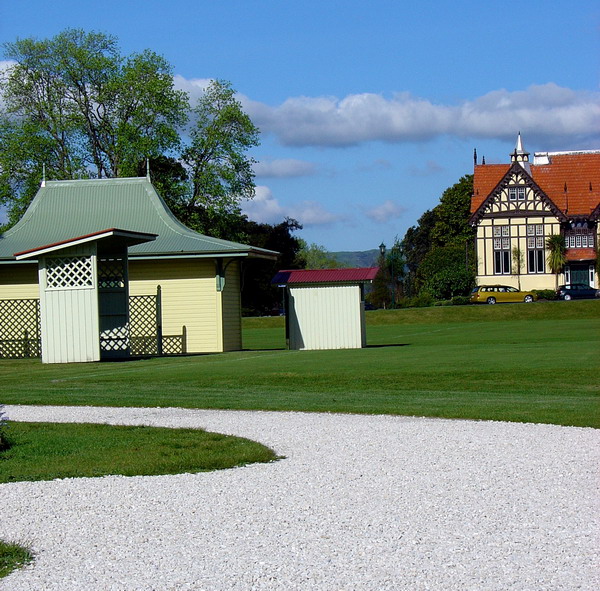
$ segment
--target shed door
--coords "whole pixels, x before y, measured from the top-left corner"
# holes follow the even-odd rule
[[[98,257],[99,316],[100,332],[100,347],[102,359],[125,357],[129,356],[128,296],[127,267],[127,256]]]

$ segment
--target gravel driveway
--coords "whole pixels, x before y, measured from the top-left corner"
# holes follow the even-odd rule
[[[285,460],[210,473],[147,477],[102,477],[0,485],[0,538],[30,543],[37,556],[34,564],[0,580],[1,590],[75,590],[79,591],[130,590],[421,590],[600,590],[600,430],[542,425],[381,416],[163,409],[28,407],[5,407],[10,419],[31,421],[96,422],[201,428],[248,437],[272,447]]]

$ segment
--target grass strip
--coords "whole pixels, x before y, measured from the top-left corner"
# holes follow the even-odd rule
[[[33,560],[33,555],[30,550],[18,544],[0,541],[0,578],[5,577],[13,571],[24,566]]]
[[[119,426],[91,424],[31,423],[10,422],[8,430],[11,444],[9,449],[0,453],[0,483],[114,475],[136,476],[202,472],[235,467],[257,462],[268,462],[277,458],[274,452],[261,444],[242,438],[203,431],[199,429],[179,429],[138,426]]]

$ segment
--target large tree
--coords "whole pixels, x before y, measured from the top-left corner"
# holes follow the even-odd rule
[[[227,229],[241,214],[240,204],[242,199],[253,198],[255,191],[253,165],[255,161],[246,152],[259,144],[259,130],[244,111],[230,83],[222,80],[216,80],[211,82],[193,110],[194,123],[190,133],[190,143],[183,152],[183,161],[189,171],[190,187],[185,197],[172,205],[182,221],[194,229],[221,237],[227,237]]]
[[[442,299],[459,294],[465,294],[473,283],[475,275],[475,257],[473,243],[475,231],[468,223],[473,185],[473,175],[465,175],[456,183],[444,191],[437,206],[427,211],[419,218],[417,226],[409,228],[401,242],[402,252],[406,260],[408,272],[404,282],[406,295],[415,295],[424,288],[433,296]]]
[[[171,67],[165,59],[150,50],[128,56],[121,56],[115,37],[100,33],[87,33],[78,29],[68,29],[48,40],[22,39],[4,45],[5,56],[14,62],[0,82],[0,95],[5,109],[0,115],[0,201],[8,205],[13,222],[27,205],[39,184],[45,165],[47,178],[62,179],[91,176],[100,178],[134,175],[141,159],[160,156],[180,146],[179,128],[187,120],[187,94],[174,88]]]

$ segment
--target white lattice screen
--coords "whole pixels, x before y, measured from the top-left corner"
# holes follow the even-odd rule
[[[47,289],[88,287],[93,287],[93,272],[92,257],[87,256],[73,256],[69,257],[55,257],[46,259],[46,285]]]

